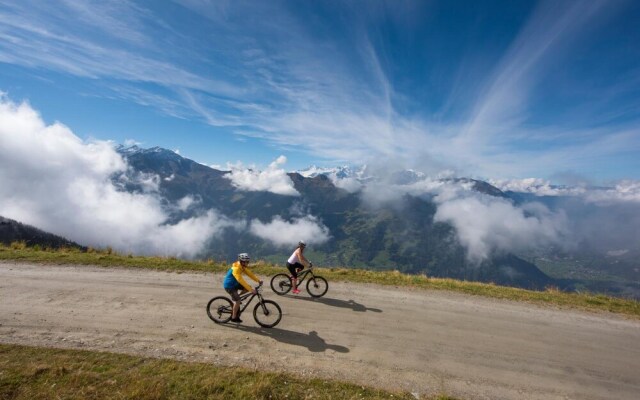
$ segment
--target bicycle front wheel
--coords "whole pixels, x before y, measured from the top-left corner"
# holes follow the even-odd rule
[[[306,287],[308,293],[313,297],[320,297],[324,295],[328,290],[328,283],[326,279],[322,277],[318,276],[313,276],[308,280]]]
[[[232,309],[233,305],[231,301],[227,298],[222,296],[212,298],[207,305],[207,313],[210,319],[217,323],[224,323],[228,322],[231,318],[232,314]]]
[[[281,273],[274,276],[271,280],[270,284],[272,289],[276,294],[280,295],[284,295],[291,290],[292,286],[291,278],[287,274]]]
[[[264,300],[258,303],[255,307],[253,313],[255,321],[262,327],[270,328],[276,326],[280,321],[282,317],[282,312],[279,306],[276,302],[269,300]]]

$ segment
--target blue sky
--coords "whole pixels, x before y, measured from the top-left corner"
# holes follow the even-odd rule
[[[564,184],[569,178],[599,183],[640,178],[640,44],[640,3],[633,1],[416,1],[290,2],[177,0],[173,1],[0,1],[0,90],[14,102],[28,101],[48,124],[59,120],[81,138],[140,143],[144,147],[159,146],[179,150],[182,155],[203,163],[223,165],[238,161],[265,167],[281,155],[287,156],[286,169],[294,170],[313,164],[373,163],[432,171],[453,170],[462,175],[483,178],[545,178]]]

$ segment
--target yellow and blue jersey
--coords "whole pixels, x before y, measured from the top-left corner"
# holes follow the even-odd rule
[[[252,290],[251,286],[245,281],[242,275],[245,274],[255,281],[259,283],[259,278],[247,267],[243,267],[239,261],[236,261],[228,271],[224,279],[223,285],[225,289],[231,289],[235,290],[244,288],[248,291]]]

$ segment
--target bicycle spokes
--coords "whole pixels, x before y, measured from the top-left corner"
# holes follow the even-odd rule
[[[313,276],[307,283],[307,290],[309,294],[313,297],[321,297],[327,292],[328,288],[328,282],[323,277],[317,276]]]
[[[255,306],[254,311],[254,318],[258,324],[264,327],[272,327],[276,325],[280,322],[282,316],[282,312],[279,306],[274,301],[261,299],[260,303]]]

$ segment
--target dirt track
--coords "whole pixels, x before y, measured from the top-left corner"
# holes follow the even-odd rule
[[[265,297],[278,301],[284,312],[283,321],[273,329],[260,329],[248,313],[243,314],[244,325],[216,325],[206,317],[205,306],[210,297],[221,294],[222,275],[153,272],[144,270],[0,263],[0,342],[44,346],[100,350],[263,369],[298,372],[303,375],[341,379],[386,388],[407,390],[418,396],[442,392],[470,399],[640,399],[640,323],[615,316],[553,309],[442,292],[417,290],[411,291],[379,286],[331,282],[326,298],[311,300],[308,295],[278,297],[267,288]]]

